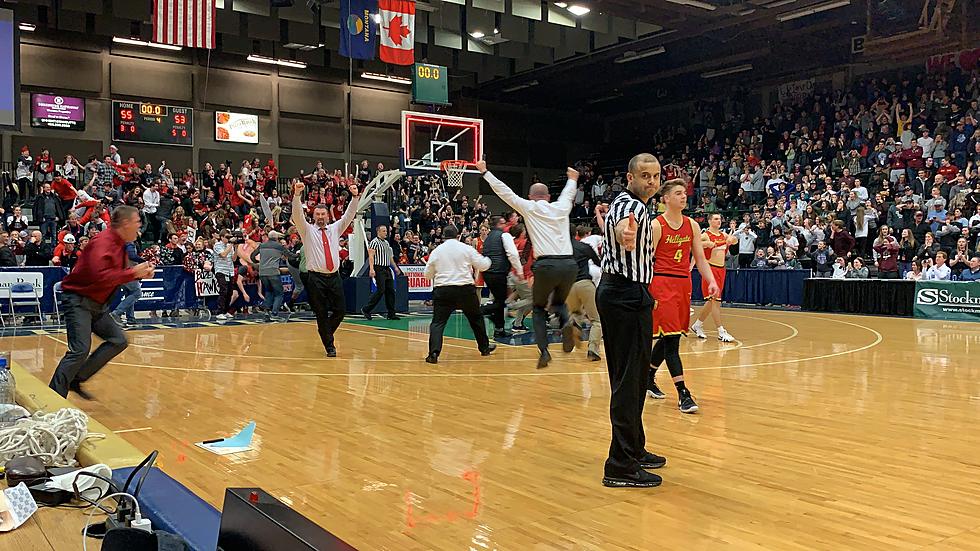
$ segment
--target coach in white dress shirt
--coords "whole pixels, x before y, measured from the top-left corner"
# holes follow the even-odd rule
[[[479,350],[483,356],[488,356],[497,347],[489,341],[481,311],[478,295],[475,287],[474,272],[483,272],[491,266],[491,260],[483,256],[471,246],[458,241],[458,230],[453,226],[447,226],[443,232],[444,242],[433,250],[426,265],[425,276],[433,282],[433,318],[430,326],[429,351],[425,361],[436,365],[442,348],[444,330],[451,315],[458,309],[463,312],[475,336]]]
[[[334,341],[334,334],[345,316],[346,304],[342,279],[338,271],[340,264],[340,237],[350,225],[356,215],[359,191],[356,185],[352,185],[348,188],[352,196],[342,218],[332,224],[328,224],[329,212],[325,204],[316,205],[313,214],[314,223],[308,222],[304,214],[304,207],[301,197],[306,185],[298,179],[294,179],[291,221],[296,227],[302,239],[308,273],[306,288],[308,293],[310,304],[316,316],[318,332],[328,357],[336,357],[337,353]]]
[[[570,319],[565,302],[578,273],[578,268],[573,256],[573,250],[569,233],[569,216],[577,189],[578,172],[571,168],[567,169],[567,182],[557,201],[552,202],[547,186],[540,183],[531,184],[528,200],[520,197],[504,183],[489,172],[485,161],[477,161],[477,168],[497,195],[523,217],[532,246],[535,261],[532,268],[534,279],[532,289],[534,335],[540,353],[538,369],[547,367],[551,359],[548,349],[548,312],[549,304],[559,316],[563,334],[563,350],[567,353],[574,349],[578,340],[578,328]]]

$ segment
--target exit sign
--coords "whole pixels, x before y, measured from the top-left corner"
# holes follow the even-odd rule
[[[443,66],[415,63],[413,73],[413,103],[440,105],[449,105],[448,96],[448,69]]]

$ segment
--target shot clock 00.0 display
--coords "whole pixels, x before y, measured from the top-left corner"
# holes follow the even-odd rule
[[[448,70],[444,66],[416,63],[413,69],[412,85],[413,93],[413,103],[439,105],[449,105],[448,96]]]
[[[183,146],[193,146],[193,108],[179,107],[142,102],[126,102],[113,100],[113,141],[124,141]]]

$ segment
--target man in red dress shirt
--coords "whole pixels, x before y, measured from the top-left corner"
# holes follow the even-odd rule
[[[110,230],[101,232],[91,240],[72,271],[62,282],[63,295],[62,299],[69,345],[68,350],[56,369],[49,386],[65,398],[71,389],[85,399],[93,398],[81,389],[81,383],[89,379],[113,358],[127,348],[128,342],[122,329],[110,317],[107,306],[118,287],[133,280],[152,277],[155,267],[147,261],[128,269],[128,259],[125,248],[127,243],[137,239],[140,226],[139,212],[132,206],[119,206],[112,212]],[[90,355],[93,333],[105,341]]]

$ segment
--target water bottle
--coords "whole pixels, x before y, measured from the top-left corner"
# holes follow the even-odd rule
[[[15,382],[13,374],[10,370],[7,358],[0,356],[0,405],[7,404],[15,404]]]

